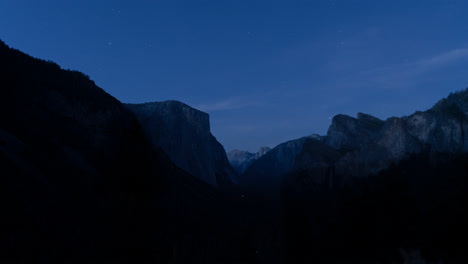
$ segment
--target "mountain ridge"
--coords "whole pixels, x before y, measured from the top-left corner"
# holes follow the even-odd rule
[[[417,154],[429,147],[432,151],[445,152],[468,152],[468,140],[464,137],[468,132],[468,88],[456,92],[436,102],[433,107],[423,112],[419,111],[407,116],[399,117],[392,117],[382,120],[368,114],[358,113],[356,118],[347,115],[339,114],[333,117],[332,122],[325,136],[314,135],[313,140],[321,141],[340,153],[341,157],[327,166],[333,166],[336,173],[354,177],[374,174],[386,168],[395,162],[402,160],[410,154]],[[305,137],[283,143],[272,149],[269,153],[287,152],[287,145],[291,146],[289,150],[291,157],[277,157],[267,161],[267,157],[263,157],[253,162],[246,170],[243,176],[244,182],[253,182],[251,178],[259,177],[267,181],[270,174],[275,178],[293,171],[296,156],[302,151],[302,145],[306,142]],[[294,161],[280,166],[285,158]],[[268,169],[276,166],[276,169],[272,171]]]

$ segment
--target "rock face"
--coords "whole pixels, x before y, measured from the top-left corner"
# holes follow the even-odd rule
[[[367,122],[363,124],[361,117],[336,116],[326,136],[320,140],[309,139],[303,145],[302,150],[296,157],[294,168],[282,176],[283,209],[291,220],[286,220],[284,228],[292,239],[284,241],[292,247],[288,259],[295,263],[296,256],[311,248],[326,249],[335,247],[333,254],[349,262],[356,248],[369,250],[373,254],[375,248],[389,252],[398,245],[411,241],[428,249],[436,255],[449,251],[455,246],[450,237],[457,237],[462,223],[456,220],[466,207],[461,198],[465,192],[466,170],[468,163],[468,152],[464,135],[467,131],[468,117],[467,101],[468,89],[440,101],[430,110],[399,118],[393,117],[383,121],[367,116]],[[315,237],[314,242],[302,248],[302,237]],[[336,241],[341,241],[345,247],[336,246]],[[452,251],[455,260],[459,255],[456,251]],[[388,252],[379,258],[388,258]],[[314,263],[313,259],[301,258]],[[349,252],[341,248],[350,248]]]
[[[400,118],[393,117],[383,121],[368,115],[359,114],[357,119],[347,116],[340,115],[335,117],[323,142],[342,153],[339,158],[326,164],[325,167],[333,167],[335,175],[340,175],[345,178],[364,177],[377,173],[400,161],[423,152],[438,153],[468,153],[468,146],[465,135],[468,131],[468,90],[464,90],[439,101],[434,107],[424,112],[417,112],[411,115]],[[307,167],[307,161],[301,160],[296,168]]]
[[[466,209],[461,200],[468,161],[468,150],[465,137],[468,121],[468,89],[440,101],[430,110],[399,118],[394,117],[383,120],[364,114],[358,114],[357,118],[341,115],[335,116],[326,136],[315,135],[281,144],[253,163],[239,179],[247,197],[258,201],[265,209],[280,201],[285,238],[283,242],[291,247],[284,253],[288,263],[307,263],[320,262],[320,257],[304,254],[314,248],[319,252],[333,248],[333,256],[341,256],[329,263],[351,262],[356,251],[367,248],[369,255],[375,254],[377,248],[390,252],[404,241],[423,241],[440,253],[454,246],[450,239],[443,238],[458,235],[462,221],[457,223],[458,215]],[[438,226],[451,227],[443,231]],[[384,253],[382,258],[386,259],[389,253]],[[434,247],[438,241],[444,241]]]
[[[384,121],[367,114],[358,113],[357,118],[344,115],[338,115],[334,117],[326,136],[315,135],[281,144],[272,150],[268,154],[252,163],[242,177],[241,182],[255,182],[263,184],[259,179],[278,183],[278,178],[295,170],[301,170],[322,171],[316,177],[322,179],[328,179],[331,174],[339,176],[342,180],[362,177],[366,177],[388,168],[391,164],[396,163],[413,155],[426,151],[437,153],[463,153],[468,152],[468,140],[465,136],[468,131],[468,89],[460,92],[452,94],[447,98],[440,101],[432,108],[424,112],[417,112],[409,116],[399,118],[393,117]],[[302,149],[307,141],[307,147]]]
[[[135,113],[145,132],[146,136],[155,148],[161,147],[176,165],[183,169],[194,176],[212,185],[236,182],[236,176],[234,171],[228,161],[224,148],[211,133],[208,114],[204,113],[178,101],[166,101],[141,104],[126,104],[126,107]]]
[[[325,141],[328,145],[337,149],[355,149],[375,138],[378,132],[382,127],[384,122],[379,119],[363,113],[358,113],[358,117],[357,119],[344,115],[338,115],[333,118],[331,126],[329,127]]]
[[[271,150],[271,148],[267,147],[261,147],[257,153],[251,153],[247,151],[244,151],[234,150],[227,153],[227,156],[230,163],[238,175],[242,175],[253,162],[261,157]]]

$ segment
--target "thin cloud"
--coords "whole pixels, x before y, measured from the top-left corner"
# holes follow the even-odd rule
[[[251,100],[239,97],[234,97],[228,99],[210,103],[198,105],[196,108],[206,112],[220,111],[224,111],[240,109],[261,105],[262,103],[263,102]]]
[[[361,72],[357,81],[361,83],[365,80],[369,84],[373,85],[374,87],[387,88],[393,89],[398,87],[403,88],[408,88],[426,79],[425,77],[430,73],[463,61],[468,59],[468,49],[456,49],[448,51],[415,61],[369,70],[370,71]]]
[[[415,63],[414,66],[419,67],[420,70],[429,70],[434,68],[446,66],[457,62],[461,60],[468,59],[468,49],[456,49],[425,59],[421,60]]]
[[[228,130],[238,133],[248,133],[260,130],[265,128],[262,126],[257,125],[253,124],[240,124],[238,125],[232,125],[227,127]]]

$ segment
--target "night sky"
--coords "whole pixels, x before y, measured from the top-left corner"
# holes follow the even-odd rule
[[[370,113],[380,118],[407,115],[417,110],[426,110],[438,100],[452,92],[468,87],[468,1],[454,0],[328,1],[225,0],[164,0],[142,1],[66,0],[42,1],[1,0],[0,5],[0,38],[8,45],[35,57],[54,61],[64,68],[83,71],[102,88],[123,102],[137,103],[172,99],[181,101],[210,114],[212,132],[228,151],[235,149],[255,151],[261,146],[274,146],[285,141],[314,133],[325,134],[333,116],[340,113],[356,116],[357,112]]]

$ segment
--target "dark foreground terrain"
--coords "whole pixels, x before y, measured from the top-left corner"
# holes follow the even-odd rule
[[[418,255],[429,263],[467,263],[462,246],[466,207],[465,202],[465,183],[468,172],[468,157],[463,149],[456,150],[431,148],[430,144],[375,173],[351,176],[340,170],[339,158],[353,150],[348,146],[343,147],[332,142],[303,139],[290,171],[270,178],[263,176],[245,180],[249,173],[275,159],[267,153],[257,164],[236,182],[215,173],[210,184],[177,167],[169,156],[149,138],[139,119],[126,106],[98,87],[83,73],[61,69],[57,64],[32,58],[0,42],[0,178],[1,182],[0,263],[404,263],[404,258],[416,260]],[[448,110],[462,122],[466,122],[466,115],[457,104]],[[232,168],[222,168],[231,174]]]

